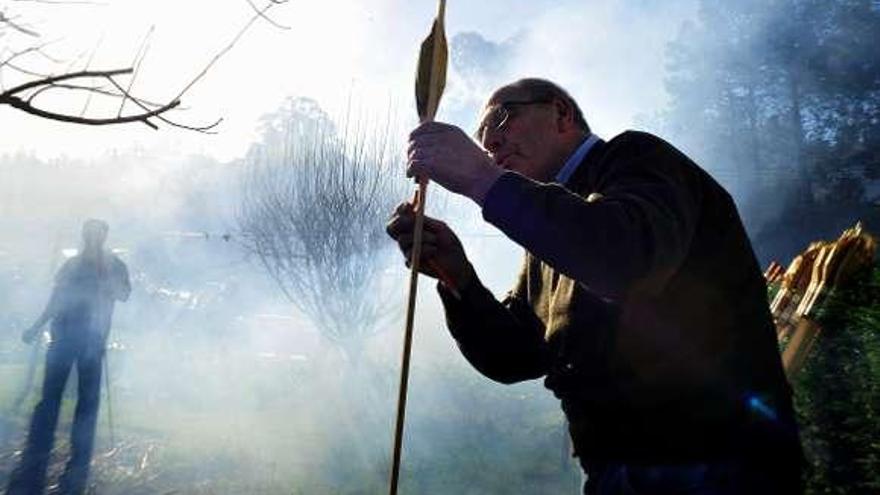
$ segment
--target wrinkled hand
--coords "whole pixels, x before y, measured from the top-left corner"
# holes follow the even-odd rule
[[[40,331],[40,327],[30,327],[22,333],[21,340],[26,344],[32,344],[36,339]]]
[[[450,289],[462,289],[468,284],[473,276],[473,269],[468,260],[460,241],[454,233],[444,222],[425,216],[423,228],[421,253],[419,265],[419,272],[434,278],[445,278],[456,286]],[[411,262],[414,236],[415,212],[413,203],[406,202],[399,205],[386,226],[386,232],[397,242],[409,268]],[[444,272],[442,277],[438,270]]]
[[[427,122],[420,125],[409,134],[407,177],[426,177],[453,192],[467,196],[481,205],[487,191],[503,171],[492,159],[487,152],[478,145],[459,128],[448,124],[437,122]]]

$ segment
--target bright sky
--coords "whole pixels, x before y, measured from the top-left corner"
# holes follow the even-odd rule
[[[87,157],[113,149],[168,147],[187,153],[205,153],[223,160],[239,157],[254,139],[257,119],[276,108],[286,96],[310,96],[332,112],[342,112],[351,94],[357,108],[369,112],[395,107],[402,116],[412,112],[412,84],[417,49],[437,9],[435,0],[291,0],[268,11],[271,18],[291,29],[283,31],[261,20],[182,99],[187,111],[174,115],[182,123],[202,124],[223,117],[219,135],[207,136],[163,126],[158,132],[139,124],[99,128],[49,122],[0,106],[0,154],[26,150],[42,157],[60,156]],[[502,42],[518,35],[527,39],[510,65],[517,74],[547,76],[563,84],[580,100],[594,129],[611,135],[629,126],[635,114],[655,111],[664,101],[662,73],[664,45],[694,11],[693,0],[677,0],[660,7],[644,1],[505,0],[447,1],[447,37],[470,30],[493,42]],[[113,0],[64,4],[9,0],[0,2],[0,9],[17,15],[51,44],[48,53],[71,62],[71,70],[83,69],[91,53],[93,70],[129,66],[153,25],[147,53],[132,92],[160,102],[174,97],[236,34],[254,13],[246,0]],[[82,108],[85,98],[67,98],[59,103],[47,98],[43,102]],[[2,82],[7,88],[17,81],[6,71]],[[487,95],[465,95],[479,100]],[[91,103],[93,115],[101,108]],[[32,68],[42,62],[32,58]],[[268,0],[253,0],[259,6]],[[115,115],[116,107],[105,110]]]

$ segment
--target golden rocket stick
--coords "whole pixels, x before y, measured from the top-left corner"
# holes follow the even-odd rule
[[[390,495],[397,495],[408,380],[419,266],[421,255],[422,232],[424,223],[424,211],[426,203],[427,177],[418,177],[419,187],[415,213],[414,238],[411,263],[411,271],[405,329],[394,441],[392,468],[390,479]],[[438,12],[430,33],[421,45],[418,64],[415,89],[417,109],[421,123],[432,121],[436,113],[445,85],[447,61],[447,46],[443,25],[445,10],[445,0],[439,0]]]

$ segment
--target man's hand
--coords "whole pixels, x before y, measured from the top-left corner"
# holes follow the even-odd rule
[[[473,270],[456,235],[444,222],[425,216],[422,237],[422,244],[419,271],[424,274],[434,278],[444,278],[456,286],[448,288],[455,290],[460,290],[467,286],[473,276]],[[409,268],[411,262],[415,219],[414,205],[407,202],[399,205],[387,224],[386,231],[397,242]],[[443,271],[442,277],[437,271]]]
[[[498,177],[503,173],[503,169],[496,165],[487,152],[478,145],[459,128],[448,124],[437,122],[425,122],[412,131],[409,138],[407,177],[426,177],[453,192],[467,196],[481,205],[488,190]]]
[[[32,344],[36,339],[40,332],[41,327],[36,326],[32,326],[23,332],[21,337],[23,342],[26,344]]]

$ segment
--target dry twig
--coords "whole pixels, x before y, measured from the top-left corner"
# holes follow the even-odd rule
[[[250,0],[246,0],[255,13],[226,46],[216,54],[196,76],[192,78],[176,96],[166,103],[160,104],[132,95],[132,90],[139,68],[146,55],[151,28],[136,55],[132,67],[108,70],[90,70],[91,56],[85,70],[67,71],[60,75],[43,74],[15,62],[29,55],[39,55],[55,63],[61,63],[43,51],[48,43],[32,46],[7,55],[5,59],[0,59],[0,69],[7,68],[36,79],[15,86],[0,92],[0,105],[8,105],[29,114],[46,119],[86,125],[111,125],[140,122],[154,129],[159,129],[154,120],[170,126],[203,133],[212,133],[222,119],[203,125],[185,124],[169,119],[166,112],[179,108],[181,99],[209,70],[220,58],[232,49],[255,21],[261,18],[280,29],[288,29],[268,17],[265,13],[275,5],[284,4],[288,0],[269,0],[265,7],[259,8]],[[53,90],[63,90],[82,93],[88,96],[80,115],[75,115],[35,105],[35,98]],[[115,117],[98,118],[86,116],[85,113],[94,95],[119,98],[119,109]],[[8,27],[17,32],[33,37],[40,37],[39,33],[17,21],[0,11],[0,29]],[[17,0],[51,4],[96,4],[90,1],[66,0]],[[138,112],[125,115],[124,110],[126,102],[132,102],[139,108]],[[110,84],[113,89],[94,84],[94,79],[101,79]],[[117,80],[118,76],[131,76],[125,87]]]

